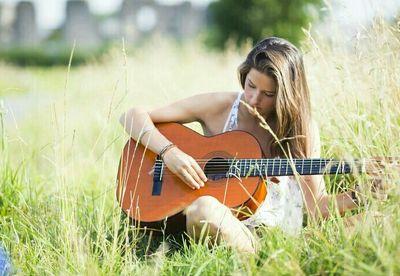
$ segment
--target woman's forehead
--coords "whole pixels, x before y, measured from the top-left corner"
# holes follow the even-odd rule
[[[250,81],[259,86],[260,86],[260,89],[270,91],[274,91],[275,89],[275,80],[271,77],[264,73],[259,71],[256,69],[252,68],[247,75],[247,77]]]

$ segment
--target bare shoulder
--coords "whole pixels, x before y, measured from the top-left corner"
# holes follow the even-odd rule
[[[151,119],[155,122],[172,122],[187,123],[195,121],[203,122],[219,114],[231,105],[238,93],[232,92],[214,92],[212,93],[207,93],[199,94],[183,99],[177,101],[162,107],[155,109],[150,112]]]
[[[320,139],[320,135],[318,123],[313,119],[311,119],[310,128],[312,137],[314,137],[314,138],[319,140]]]
[[[220,113],[228,108],[230,108],[237,96],[237,92],[216,92],[212,93],[202,94],[205,99],[205,100],[209,105],[209,112],[212,113]]]

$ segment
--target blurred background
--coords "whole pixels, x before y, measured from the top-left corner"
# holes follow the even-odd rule
[[[367,28],[378,15],[394,22],[400,6],[400,1],[396,0],[381,1],[371,0],[366,1],[358,0],[349,1],[337,0],[328,1],[320,0],[287,1],[271,0],[194,0],[190,1],[168,0],[119,0],[111,1],[91,0],[87,1],[79,0],[23,0],[0,0],[0,59],[22,65],[35,65],[46,66],[58,64],[66,65],[73,43],[75,42],[75,57],[72,65],[81,63],[90,58],[97,57],[109,49],[115,42],[120,43],[123,38],[127,46],[137,46],[153,36],[160,36],[182,42],[198,38],[210,48],[222,50],[227,47],[228,41],[239,47],[248,42],[253,43],[264,37],[273,35],[283,37],[298,45],[304,37],[303,28],[307,29],[313,26],[313,31],[319,31],[329,37],[334,28],[343,34],[343,43],[349,43],[361,28]]]

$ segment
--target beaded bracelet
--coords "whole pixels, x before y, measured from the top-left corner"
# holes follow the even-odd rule
[[[171,143],[167,144],[160,152],[159,155],[163,161],[163,158],[166,152],[170,149],[174,147],[178,147],[175,144]]]

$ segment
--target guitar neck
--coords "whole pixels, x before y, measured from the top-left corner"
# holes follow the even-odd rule
[[[310,175],[333,174],[347,174],[351,173],[355,170],[360,171],[364,171],[363,167],[357,160],[353,166],[343,160],[325,159],[235,159],[229,159],[230,168],[228,173],[229,175],[246,176],[290,176],[295,174],[295,172],[300,175]]]

